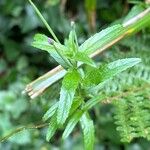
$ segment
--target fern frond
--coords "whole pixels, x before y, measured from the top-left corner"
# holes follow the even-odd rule
[[[100,89],[100,93],[101,93],[108,96],[107,100],[102,101],[105,103],[112,103],[115,107],[114,111],[114,115],[115,123],[117,126],[117,131],[119,131],[121,137],[121,141],[125,142],[129,142],[133,139],[135,138],[142,137],[147,139],[150,140],[150,84],[150,59],[149,54],[150,56],[149,47],[149,37],[146,38],[141,36],[142,37],[131,38],[127,40],[123,41],[119,44],[119,49],[117,46],[116,52],[112,51],[106,53],[107,60],[111,61],[119,58],[132,57],[132,56],[136,57],[140,57],[142,60],[142,64],[140,64],[133,68],[121,74],[116,78],[111,80],[107,85]],[[124,50],[126,51],[120,51],[120,49]]]

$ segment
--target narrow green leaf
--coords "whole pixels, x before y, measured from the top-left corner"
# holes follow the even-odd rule
[[[79,110],[79,109],[70,117],[64,132],[62,136],[63,139],[66,139],[70,134],[73,130],[76,125],[79,121],[84,113],[95,105],[100,102],[106,98],[106,96],[99,95],[87,101],[82,108],[82,110]]]
[[[95,138],[94,133],[94,127],[93,120],[91,120],[91,119],[87,113],[86,113],[83,115],[82,116],[80,120],[81,127],[83,132],[84,141],[84,145],[86,150],[93,150],[94,148],[94,136]]]
[[[52,117],[56,111],[58,107],[58,102],[55,103],[55,104],[50,107],[48,111],[44,114],[43,119],[45,121],[46,121]],[[70,110],[69,116],[73,113],[74,113],[75,110],[80,106],[82,102],[82,98],[80,97],[76,97],[73,101],[73,103]]]
[[[38,48],[42,50],[44,50],[51,54],[52,53],[56,52],[55,51],[54,46],[53,48],[53,44],[52,46],[48,41],[49,38],[45,35],[43,34],[36,34],[34,37],[34,42],[33,40],[32,46]]]
[[[37,48],[43,50],[47,51],[59,64],[65,68],[69,67],[68,66],[68,65],[57,52],[55,48],[54,49],[54,44],[55,46],[62,54],[62,56],[64,52],[67,51],[67,48],[63,45],[54,41],[53,41],[48,37],[46,35],[40,34],[36,34],[34,38],[34,40],[32,44],[32,46]]]
[[[77,110],[74,114],[74,116],[73,114],[69,121],[62,136],[63,139],[66,139],[70,134],[73,130],[75,126],[79,121],[84,112],[80,110]]]
[[[82,110],[80,110],[78,109],[69,119],[68,123],[62,136],[63,139],[66,139],[70,134],[73,130],[76,125],[79,121],[84,113],[88,110],[92,108],[92,107],[100,102],[106,98],[107,97],[99,95],[95,97],[86,102],[82,108]]]
[[[75,99],[73,101],[70,111],[69,116],[71,116],[77,109],[82,103],[83,102],[83,98],[79,97],[75,97]]]
[[[70,31],[68,43],[69,45],[68,44],[69,47],[68,48],[73,50],[73,52],[76,52],[77,50],[77,46],[75,42],[76,35],[74,29]]]
[[[77,52],[73,57],[74,60],[82,62],[88,65],[90,65],[94,67],[96,67],[96,65],[92,59],[86,54],[82,52]]]
[[[133,35],[134,34],[140,30],[146,27],[149,27],[150,25],[150,7],[148,7],[148,8],[134,17],[128,20],[129,21],[124,21],[123,26],[126,27],[127,31],[129,35]]]
[[[53,116],[56,111],[58,106],[58,102],[55,103],[55,104],[50,107],[48,111],[44,114],[43,119],[44,121],[48,120],[51,116]]]
[[[84,113],[95,105],[101,101],[106,97],[103,96],[97,96],[91,99],[87,102],[85,104],[82,108],[82,110],[77,110],[70,118],[64,132],[62,136],[63,139],[66,139],[70,134],[73,130],[76,125],[79,121]]]
[[[50,122],[48,129],[48,131],[46,136],[46,140],[49,141],[50,141],[50,140],[55,133],[58,127],[59,127],[56,120],[56,112],[51,119]]]
[[[115,25],[107,28],[98,33],[97,33],[88,39],[79,47],[79,51],[89,55],[90,54],[91,54],[97,50],[97,49],[102,47],[118,37],[125,32],[125,28],[120,24],[116,25]]]
[[[84,112],[90,109],[94,106],[99,103],[103,100],[107,98],[106,96],[102,95],[98,95],[94,97],[87,101],[82,108],[83,113]]]
[[[126,59],[122,59],[109,63],[108,65],[108,69],[110,69],[111,76],[113,76],[131,67],[132,67],[141,62],[141,59],[139,58],[124,58]]]
[[[122,59],[112,62],[108,64],[102,65],[98,68],[93,68],[88,72],[87,73],[85,76],[84,80],[83,81],[83,85],[86,87],[94,86],[99,84],[109,79],[123,71],[131,67],[132,67],[137,64],[142,60],[138,58],[125,58],[127,59]]]
[[[70,70],[66,75],[63,80],[61,89],[60,93],[60,97],[59,102],[57,113],[57,123],[62,125],[66,120],[69,114],[70,109],[74,98],[75,93],[79,83],[80,79],[79,72],[78,74],[77,70]]]
[[[137,15],[143,11],[144,11],[145,8],[141,5],[135,5],[128,14],[125,18],[123,22],[126,22]]]

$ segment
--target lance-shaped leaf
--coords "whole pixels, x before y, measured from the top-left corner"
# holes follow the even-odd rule
[[[70,134],[73,130],[76,125],[79,121],[84,112],[85,111],[77,110],[71,117],[68,123],[62,136],[63,139],[66,139]]]
[[[44,121],[46,121],[52,117],[56,111],[58,107],[58,102],[56,102],[56,103],[52,105],[44,115],[43,118]],[[74,112],[81,104],[83,99],[80,97],[75,97],[73,101],[73,103],[70,110],[69,116],[74,113]]]
[[[55,104],[50,107],[48,111],[44,114],[43,119],[44,121],[48,120],[51,116],[53,116],[56,111],[58,106],[58,102],[55,103]]]
[[[73,130],[76,125],[80,120],[83,114],[88,110],[101,101],[105,99],[106,96],[98,95],[91,99],[83,105],[83,106],[81,110],[79,109],[75,112],[74,113],[71,117],[70,117],[64,132],[62,136],[63,139],[66,139],[70,134]]]
[[[83,81],[83,85],[86,87],[94,86],[99,84],[109,79],[123,71],[131,67],[132,67],[137,64],[142,60],[138,58],[125,58],[127,59],[122,59],[112,62],[108,64],[102,65],[98,68],[93,68],[88,72],[87,72]]]
[[[86,102],[82,108],[82,110],[79,110],[79,109],[71,116],[67,125],[63,134],[62,138],[64,139],[68,137],[69,135],[73,130],[75,126],[79,121],[86,111],[90,109],[95,105],[103,100],[107,98],[107,96],[106,96],[99,95],[91,99],[87,102]],[[49,141],[56,131],[59,126],[58,125],[56,121],[56,115],[54,114],[52,118],[51,119],[51,120],[48,131],[47,137],[47,141]]]
[[[90,109],[98,103],[99,103],[103,100],[107,98],[107,96],[103,95],[98,95],[94,97],[87,101],[82,108],[83,113],[84,112]]]
[[[84,141],[84,145],[86,150],[93,150],[94,148],[94,127],[93,120],[91,120],[91,119],[87,113],[86,113],[83,115],[82,116],[80,120],[81,127],[83,132]]]
[[[126,58],[124,59],[120,59],[116,61],[112,62],[108,64],[108,69],[111,69],[111,74],[112,72],[114,76],[115,75],[131,67],[132,67],[137,64],[141,62],[141,59],[139,58]]]
[[[32,44],[32,46],[40,49],[43,50],[47,51],[59,64],[65,68],[69,66],[68,65],[57,52],[55,48],[56,48],[57,48],[60,53],[62,53],[68,50],[67,49],[64,45],[63,45],[59,43],[56,42],[45,35],[41,34],[36,34],[34,38],[34,40]],[[55,44],[55,47],[54,46]]]
[[[120,24],[116,25],[115,25],[107,28],[98,33],[97,33],[88,39],[79,47],[79,51],[82,52],[83,52],[89,55],[90,54],[91,54],[101,47],[108,44],[110,42],[114,39],[115,39],[121,35],[121,34],[125,33],[125,28]]]
[[[77,45],[78,47],[77,43],[76,39],[77,41],[76,37],[77,39],[76,34],[74,30],[75,29],[72,29],[69,34],[69,38],[70,39],[66,40],[65,45],[68,47],[69,51],[74,52],[76,52],[78,48]]]
[[[73,103],[70,110],[69,115],[70,116],[75,112],[82,103],[83,102],[83,98],[79,96],[77,97],[75,97],[74,101],[73,99]]]
[[[51,118],[47,134],[46,138],[48,142],[55,133],[59,126],[57,123],[56,111],[58,107],[58,102],[57,102],[51,107],[50,108],[45,114],[43,117],[44,122],[45,121]],[[81,104],[82,100],[82,98],[80,97],[76,97],[74,100],[70,110],[69,116],[73,114]]]
[[[123,21],[124,23],[131,19],[143,11],[144,11],[145,8],[141,5],[135,5],[130,11]]]
[[[55,133],[59,126],[58,125],[56,119],[56,112],[52,117],[50,121],[50,122],[47,133],[46,138],[47,141],[51,141],[50,140]]]
[[[44,50],[50,53],[54,53],[55,50],[52,44],[50,43],[53,42],[49,40],[51,39],[46,36],[47,35],[41,34],[36,34],[34,37],[34,41],[32,42],[32,46],[38,48],[42,50]]]
[[[60,93],[60,97],[58,106],[57,115],[57,123],[62,125],[65,121],[67,118],[69,114],[70,109],[73,101],[76,90],[78,86],[80,80],[80,76],[77,70],[70,70],[66,75],[63,80],[62,83],[62,85]]]

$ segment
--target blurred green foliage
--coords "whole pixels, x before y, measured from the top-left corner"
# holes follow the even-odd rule
[[[30,45],[33,35],[38,32],[48,35],[48,32],[35,13],[28,1],[10,0],[0,0],[0,137],[3,137],[15,129],[21,126],[27,125],[42,124],[42,116],[51,104],[51,100],[58,95],[59,89],[58,87],[59,83],[46,91],[44,95],[33,101],[20,93],[24,89],[25,85],[44,73],[57,65],[46,53],[33,49]],[[61,41],[67,36],[70,30],[70,21],[75,19],[77,32],[80,37],[79,42],[82,43],[86,37],[92,34],[90,30],[99,31],[111,23],[123,17],[130,9],[132,5],[128,1],[120,0],[98,0],[94,4],[90,5],[88,0],[84,1],[78,0],[37,0],[36,4]],[[66,150],[75,149],[83,149],[80,135],[77,128],[73,135],[65,141],[61,141],[59,133],[51,143],[46,142],[45,138],[46,132],[46,127],[38,130],[27,130],[17,134],[6,141],[0,144],[0,150],[35,150],[62,149]],[[147,150],[150,146],[150,144],[144,139],[135,140],[130,144],[125,144],[121,143],[118,133],[116,131],[112,116],[113,109],[111,105],[107,105],[105,106],[97,106],[92,113],[95,121],[96,133],[96,150],[102,150],[106,149],[113,150],[121,149],[132,150]],[[94,10],[96,15],[95,22],[95,26],[91,27],[88,17],[89,13]],[[143,31],[145,40],[149,36],[150,30],[148,29]],[[117,45],[114,50],[117,48],[122,49]]]

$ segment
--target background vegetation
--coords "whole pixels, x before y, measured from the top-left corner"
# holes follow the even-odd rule
[[[40,124],[42,123],[42,117],[51,104],[51,100],[57,97],[59,89],[59,83],[48,89],[45,94],[31,101],[31,100],[20,92],[24,89],[25,85],[44,73],[57,66],[54,60],[45,52],[37,50],[30,46],[34,34],[40,32],[49,36],[47,30],[43,25],[28,2],[27,1],[9,0],[1,0],[0,3],[0,79],[0,137],[6,135],[15,129],[21,126]],[[133,5],[131,1],[117,0],[100,0],[94,1],[87,0],[83,1],[79,0],[38,0],[36,4],[61,41],[67,36],[70,30],[70,21],[75,20],[77,28],[76,29],[79,36],[79,42],[81,43],[92,34],[106,27],[110,24],[117,21],[119,22],[129,11]],[[148,57],[150,53],[149,51],[150,45],[148,41],[150,40],[150,29],[148,28],[132,37],[122,41],[97,58],[98,62],[100,60],[109,62],[120,58],[137,56],[143,58],[143,65],[138,67],[133,70],[123,74],[121,78],[115,79],[105,89],[106,94],[112,94],[111,92],[118,90],[120,85],[122,86],[121,90],[125,91],[128,83],[128,88],[133,88],[133,78],[129,78],[129,74],[137,78],[138,82],[134,82],[134,85],[139,85],[139,78],[142,80],[150,81],[150,61]],[[144,139],[135,139],[129,144],[120,142],[120,137],[116,130],[116,126],[114,123],[114,108],[112,104],[96,106],[91,112],[93,115],[96,131],[96,149],[106,149],[115,150],[119,149],[136,150],[147,150],[150,146],[149,142]],[[45,137],[47,131],[46,127],[38,130],[27,130],[17,134],[6,141],[0,144],[0,149],[9,150],[17,150],[22,149],[33,150],[41,149],[39,150],[55,149],[55,148],[68,150],[71,149],[83,149],[81,136],[77,127],[73,135],[65,141],[61,141],[60,135],[61,131],[53,138],[51,143],[46,142]],[[147,95],[148,99],[150,97],[148,93]],[[139,3],[142,1],[135,1]],[[131,100],[133,95],[131,95]]]

